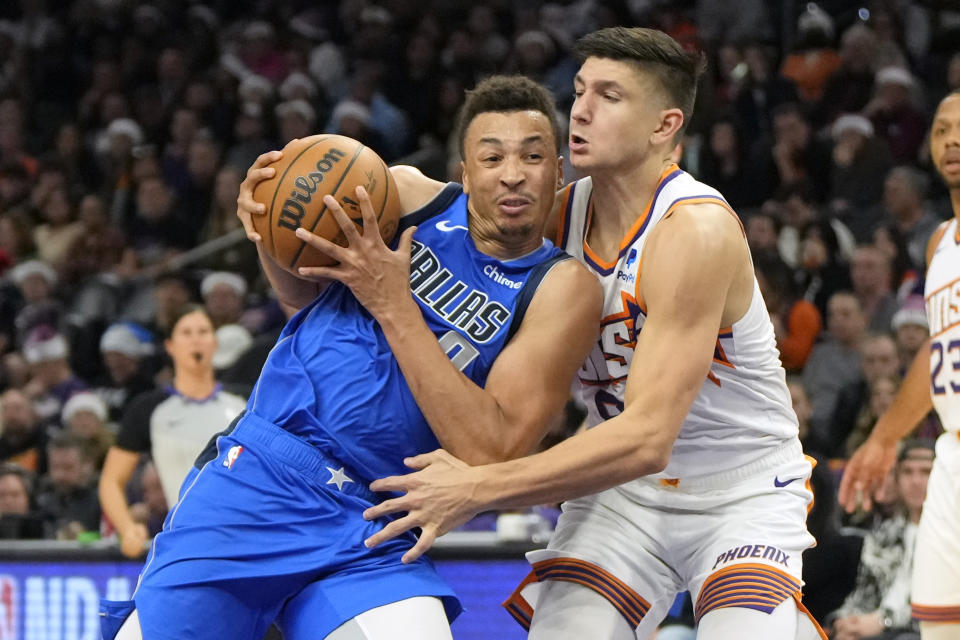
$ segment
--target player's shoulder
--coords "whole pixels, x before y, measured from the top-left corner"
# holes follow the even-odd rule
[[[936,227],[929,238],[926,250],[926,265],[929,267],[931,260],[945,233],[954,219],[950,219],[944,221]]]
[[[710,199],[678,203],[668,211],[651,232],[651,242],[657,236],[667,236],[680,243],[684,241],[705,242],[712,246],[734,243],[743,243],[745,236],[743,225],[733,209],[722,200]]]
[[[550,306],[567,310],[574,306],[596,307],[598,311],[602,304],[603,294],[601,285],[596,276],[577,260],[564,253],[562,253],[549,270],[538,290],[540,297],[549,300]]]
[[[420,209],[432,201],[444,188],[447,184],[428,177],[415,167],[407,165],[397,165],[389,168],[396,183],[400,200],[402,213],[406,214]]]

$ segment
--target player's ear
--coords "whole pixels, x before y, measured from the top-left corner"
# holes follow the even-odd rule
[[[683,112],[678,108],[672,108],[661,111],[660,116],[660,123],[657,129],[652,133],[651,140],[652,145],[657,146],[669,142],[682,127],[684,120]]]
[[[466,170],[465,164],[462,160],[460,163],[461,176],[461,182],[463,186],[463,190],[465,194],[469,194],[469,181],[468,174]]]

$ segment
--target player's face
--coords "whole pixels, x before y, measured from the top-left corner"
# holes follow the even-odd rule
[[[930,135],[930,146],[933,163],[950,189],[960,189],[960,94],[953,94],[944,99],[940,104],[935,115]]]
[[[929,477],[933,464],[933,455],[927,457],[919,453],[915,455],[912,453],[897,466],[897,481],[899,492],[904,502],[910,510],[919,510],[925,499]]]
[[[489,112],[478,114],[468,126],[464,141],[463,179],[464,189],[469,195],[468,205],[471,231],[476,237],[513,247],[523,246],[527,251],[539,245],[545,221],[552,208],[561,177],[554,135],[548,117],[539,111]]]
[[[217,346],[213,326],[208,316],[204,313],[198,311],[187,314],[180,318],[173,330],[171,337],[165,342],[167,351],[174,363],[174,371],[186,368],[192,369],[212,367],[212,358]]]
[[[661,125],[662,101],[654,80],[629,63],[605,58],[590,57],[584,62],[574,80],[575,101],[571,109],[569,143],[570,161],[575,168],[586,173],[599,169],[630,167],[644,159],[648,152],[652,135]]]

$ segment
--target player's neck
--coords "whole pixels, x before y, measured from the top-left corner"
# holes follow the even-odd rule
[[[175,375],[173,381],[174,388],[181,394],[190,398],[197,399],[203,399],[209,397],[214,391],[217,384],[212,371],[206,370],[197,372],[189,371],[178,371]]]
[[[590,227],[597,230],[612,231],[616,230],[618,239],[624,235],[644,212],[657,189],[662,174],[673,162],[658,159],[648,161],[629,171],[619,172],[599,172],[592,176],[592,197],[595,215]]]
[[[960,224],[960,188],[955,188],[950,190],[950,195],[952,207],[954,213],[954,217],[958,219],[958,224]]]

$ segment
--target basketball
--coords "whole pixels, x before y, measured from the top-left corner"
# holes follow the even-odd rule
[[[254,199],[266,207],[265,215],[252,215],[253,225],[262,238],[262,248],[281,266],[296,275],[299,267],[332,265],[335,261],[298,238],[295,232],[300,227],[342,246],[346,246],[346,239],[336,219],[323,202],[323,195],[332,195],[360,230],[363,224],[355,187],[363,186],[369,195],[384,242],[389,243],[395,235],[400,215],[400,204],[395,182],[387,166],[375,152],[358,141],[344,136],[324,134],[290,141],[282,150],[283,158],[272,165],[276,170],[275,176],[257,184],[253,192]]]

